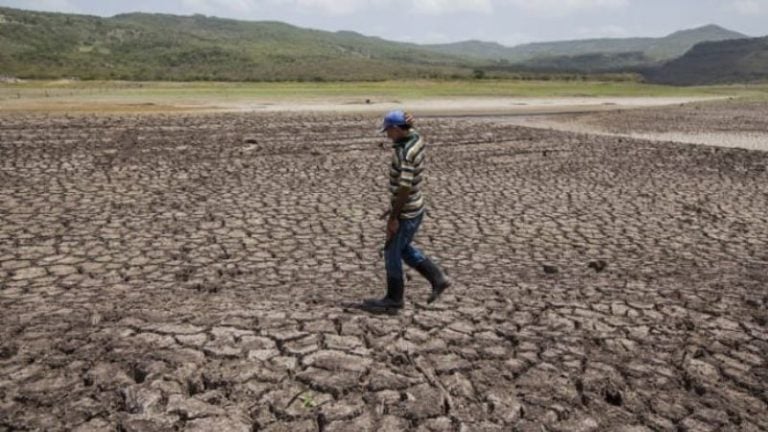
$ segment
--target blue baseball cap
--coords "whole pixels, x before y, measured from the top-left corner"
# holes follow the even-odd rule
[[[380,132],[384,132],[388,129],[392,127],[399,126],[404,126],[407,124],[405,112],[398,110],[396,111],[391,111],[385,116],[381,127]]]

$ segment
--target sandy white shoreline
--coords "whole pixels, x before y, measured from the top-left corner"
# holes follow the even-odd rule
[[[380,113],[394,109],[405,109],[421,115],[507,115],[573,113],[674,105],[723,99],[724,97],[568,97],[546,98],[516,97],[441,97],[397,100],[353,98],[348,97],[295,99],[277,98],[248,99],[242,98],[193,98],[178,100],[170,98],[154,97],[126,100],[119,97],[108,97],[86,100],[75,97],[71,98],[3,100],[0,106],[0,113],[28,112],[45,113],[118,113],[233,112],[293,113],[298,112],[335,113]]]
[[[264,112],[325,112],[376,113],[388,110],[402,108],[421,114],[458,114],[517,114],[583,112],[673,105],[722,99],[722,97],[579,97],[557,98],[520,98],[469,97],[465,98],[437,98],[396,101],[380,101],[372,100],[368,103],[354,100],[338,101],[277,101],[266,103],[247,103],[217,104],[216,110],[228,111],[230,110]]]

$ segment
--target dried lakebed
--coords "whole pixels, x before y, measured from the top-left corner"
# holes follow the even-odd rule
[[[594,136],[453,119],[425,119],[420,127],[431,139],[427,192],[431,211],[416,242],[439,259],[457,283],[438,304],[426,306],[427,284],[413,273],[407,287],[408,307],[398,316],[370,316],[350,304],[383,291],[383,264],[377,253],[383,239],[383,223],[377,218],[386,205],[387,145],[374,133],[377,119],[367,116],[221,114],[123,117],[3,116],[0,124],[0,431],[408,431],[758,431],[768,429],[768,178],[766,153]]]

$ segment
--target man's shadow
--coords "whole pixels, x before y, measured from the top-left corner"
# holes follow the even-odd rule
[[[361,312],[372,315],[376,315],[395,316],[399,314],[400,310],[393,308],[380,308],[368,306],[361,302],[345,302],[340,305],[345,311],[356,312]]]

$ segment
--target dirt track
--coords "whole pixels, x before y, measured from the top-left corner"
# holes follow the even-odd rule
[[[417,275],[407,284],[408,308],[398,316],[371,316],[346,304],[383,292],[383,265],[377,255],[383,236],[387,148],[380,148],[372,117],[230,115],[89,117],[5,116],[0,124],[0,431],[22,430],[131,431],[626,431],[768,431],[768,153],[678,145],[484,124],[468,120],[424,120],[422,128],[431,141],[427,191],[431,211],[416,242],[441,261],[457,284],[435,308],[424,305],[429,288]]]

